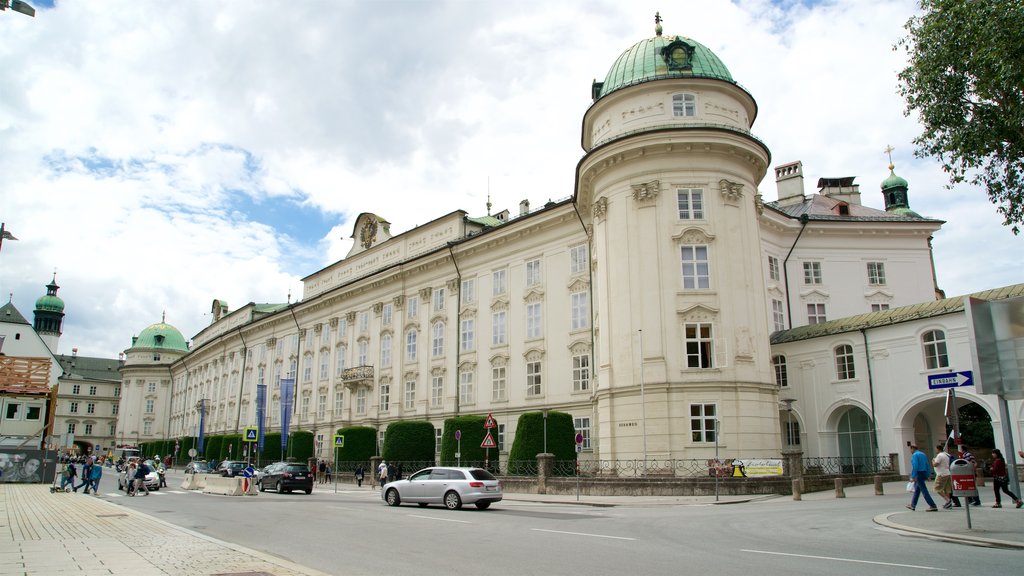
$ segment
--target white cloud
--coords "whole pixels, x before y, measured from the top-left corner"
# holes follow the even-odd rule
[[[279,302],[301,294],[301,277],[344,256],[351,245],[352,218],[364,211],[382,215],[396,234],[456,209],[482,214],[489,190],[495,211],[572,195],[583,114],[590,103],[590,84],[602,78],[622,50],[653,34],[653,13],[661,9],[666,33],[689,36],[713,49],[760,105],[754,131],[772,150],[774,165],[802,159],[810,192],[819,176],[858,176],[865,205],[882,207],[878,184],[888,173],[882,149],[892,144],[897,172],[910,181],[911,207],[924,215],[948,221],[934,241],[939,283],[951,295],[1022,281],[1014,266],[1021,241],[1006,230],[982,191],[965,187],[946,191],[944,175],[934,161],[913,159],[914,118],[905,118],[895,82],[904,55],[892,50],[917,2],[872,0],[819,3],[713,0],[675,9],[647,1],[509,2],[304,2],[287,5],[251,2],[153,4],[114,0],[106,2],[64,2],[29,19],[0,14],[0,86],[0,217],[20,240],[3,245],[0,287],[27,317],[56,267],[67,314],[61,352],[77,347],[83,355],[114,356],[162,313],[189,338],[207,324],[210,301],[222,297],[234,308],[248,302]],[[771,173],[760,186],[767,199],[775,197]]]

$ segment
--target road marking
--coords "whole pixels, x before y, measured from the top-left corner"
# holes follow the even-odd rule
[[[427,519],[442,521],[460,523],[473,523],[469,521],[450,519],[447,518],[431,517],[409,514],[408,516],[416,518]]]
[[[913,568],[915,569],[939,571],[945,571],[948,569],[934,567],[915,565],[851,559],[799,554],[778,552],[740,549],[742,552],[786,556],[813,559],[831,560],[835,561],[899,567]]]
[[[531,530],[543,532],[563,534],[593,537],[613,539],[632,541],[638,540],[634,538],[604,535],[584,533],[552,530],[532,528]]]

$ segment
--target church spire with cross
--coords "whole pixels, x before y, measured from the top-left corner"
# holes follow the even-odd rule
[[[883,195],[886,211],[892,213],[911,216],[921,217],[909,208],[908,190],[909,186],[907,180],[899,176],[894,173],[894,165],[892,159],[892,153],[895,149],[891,146],[887,146],[883,151],[888,157],[889,161],[888,167],[890,171],[890,175],[881,183],[881,191]]]

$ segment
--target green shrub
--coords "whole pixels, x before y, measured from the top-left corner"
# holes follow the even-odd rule
[[[270,463],[277,462],[282,460],[281,443],[281,432],[271,432],[264,435],[264,447],[259,459],[261,463]]]
[[[220,455],[221,449],[223,442],[223,437],[219,435],[207,435],[204,439],[204,445],[203,456],[210,461],[215,461],[219,463],[222,459]]]
[[[300,462],[305,462],[314,455],[314,434],[309,431],[299,430],[291,433],[288,448],[288,457]]]
[[[451,466],[458,464],[465,466],[486,466],[491,470],[497,469],[499,458],[499,453],[497,449],[485,449],[480,447],[487,432],[484,426],[487,417],[479,415],[468,415],[446,419],[444,425],[440,458],[439,464]],[[461,443],[454,438],[456,430],[461,430]],[[456,458],[455,453],[461,449],[461,458]]]
[[[399,421],[390,423],[386,430],[382,456],[389,462],[433,462],[435,455],[435,430],[432,424],[426,421]]]
[[[230,434],[222,437],[222,443],[220,456],[219,460],[240,460],[244,459],[242,451],[243,442],[242,441],[242,435],[238,434]]]
[[[517,462],[530,462],[526,470],[535,469],[536,455],[545,452],[545,426],[543,412],[528,412],[521,415],[518,419],[515,438],[508,456],[508,474],[517,474],[525,472],[517,469]],[[571,414],[561,412],[549,411],[547,415],[547,438],[546,442],[547,452],[554,454],[554,461],[571,460],[576,459],[575,446],[575,431]]]
[[[368,465],[371,457],[377,455],[377,432],[375,428],[364,426],[339,428],[335,433],[344,436],[344,446],[336,450],[336,455],[340,470],[354,469],[358,464]],[[367,478],[374,475],[367,472]]]

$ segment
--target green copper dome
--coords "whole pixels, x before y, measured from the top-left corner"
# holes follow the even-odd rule
[[[594,100],[619,89],[645,82],[670,78],[709,78],[735,83],[728,69],[714,53],[703,45],[691,39],[681,36],[661,36],[659,23],[659,35],[639,42],[621,54],[612,66],[602,84],[595,84]]]
[[[63,312],[65,305],[62,299],[55,295],[46,294],[37,299],[35,305],[35,310],[42,311]]]
[[[165,349],[174,351],[187,352],[188,348],[186,341],[180,332],[174,327],[164,322],[160,322],[152,325],[143,330],[137,337],[133,338],[132,349],[148,348],[161,349]]]
[[[884,191],[896,187],[909,188],[908,181],[901,177],[895,175],[892,164],[890,166],[890,174],[881,184],[881,189]]]

